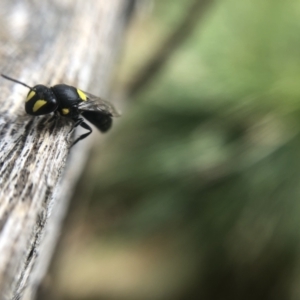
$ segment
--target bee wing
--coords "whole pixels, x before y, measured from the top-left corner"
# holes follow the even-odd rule
[[[117,117],[121,115],[110,102],[106,101],[101,98],[91,94],[87,92],[84,92],[86,95],[88,99],[87,101],[83,101],[79,103],[78,107],[80,110],[87,111],[101,111],[105,113],[109,114],[115,117]]]

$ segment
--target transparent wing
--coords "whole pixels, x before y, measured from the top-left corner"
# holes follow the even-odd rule
[[[110,102],[104,100],[87,92],[84,92],[88,98],[88,100],[86,101],[82,101],[78,106],[79,109],[85,111],[102,111],[103,113],[107,113],[115,117],[117,117],[121,115]]]

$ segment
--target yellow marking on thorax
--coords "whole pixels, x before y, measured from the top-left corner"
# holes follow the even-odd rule
[[[35,112],[39,110],[39,109],[47,103],[47,101],[43,100],[37,100],[34,105],[33,108],[33,112]]]
[[[69,114],[70,110],[68,108],[64,108],[62,109],[61,110],[62,114],[65,115]]]
[[[77,89],[77,92],[81,100],[86,101],[87,101],[87,97],[85,93],[79,89]]]
[[[36,94],[35,91],[31,90],[26,99],[26,102],[33,98],[35,95]]]

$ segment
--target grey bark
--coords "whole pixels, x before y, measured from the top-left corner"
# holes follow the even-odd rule
[[[73,137],[68,135],[73,123],[64,118],[57,119],[54,123],[48,122],[51,116],[35,117],[27,115],[24,110],[24,100],[28,91],[25,87],[0,78],[1,93],[0,98],[0,299],[33,299],[37,287],[47,269],[59,232],[72,190],[84,165],[90,141],[101,136],[96,133],[70,150],[70,143]],[[2,0],[0,6],[0,48],[1,72],[24,82],[31,86],[38,84],[53,85],[59,83],[66,83],[106,98],[112,69],[126,22],[130,0],[88,0],[82,1],[66,0],[44,1]]]

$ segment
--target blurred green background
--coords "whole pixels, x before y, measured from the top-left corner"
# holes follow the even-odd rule
[[[300,205],[300,2],[293,0],[233,0],[211,1],[203,9],[188,36],[179,43],[158,73],[134,95],[129,92],[133,82],[161,46],[183,21],[189,18],[190,8],[197,1],[162,0],[156,1],[149,15],[145,11],[131,22],[121,63],[117,70],[114,88],[129,94],[127,107],[106,140],[95,147],[86,171],[80,181],[57,255],[40,293],[39,299],[46,299],[44,289],[49,299],[89,300],[104,299],[147,299],[151,300],[188,299],[300,299],[299,277]]]

